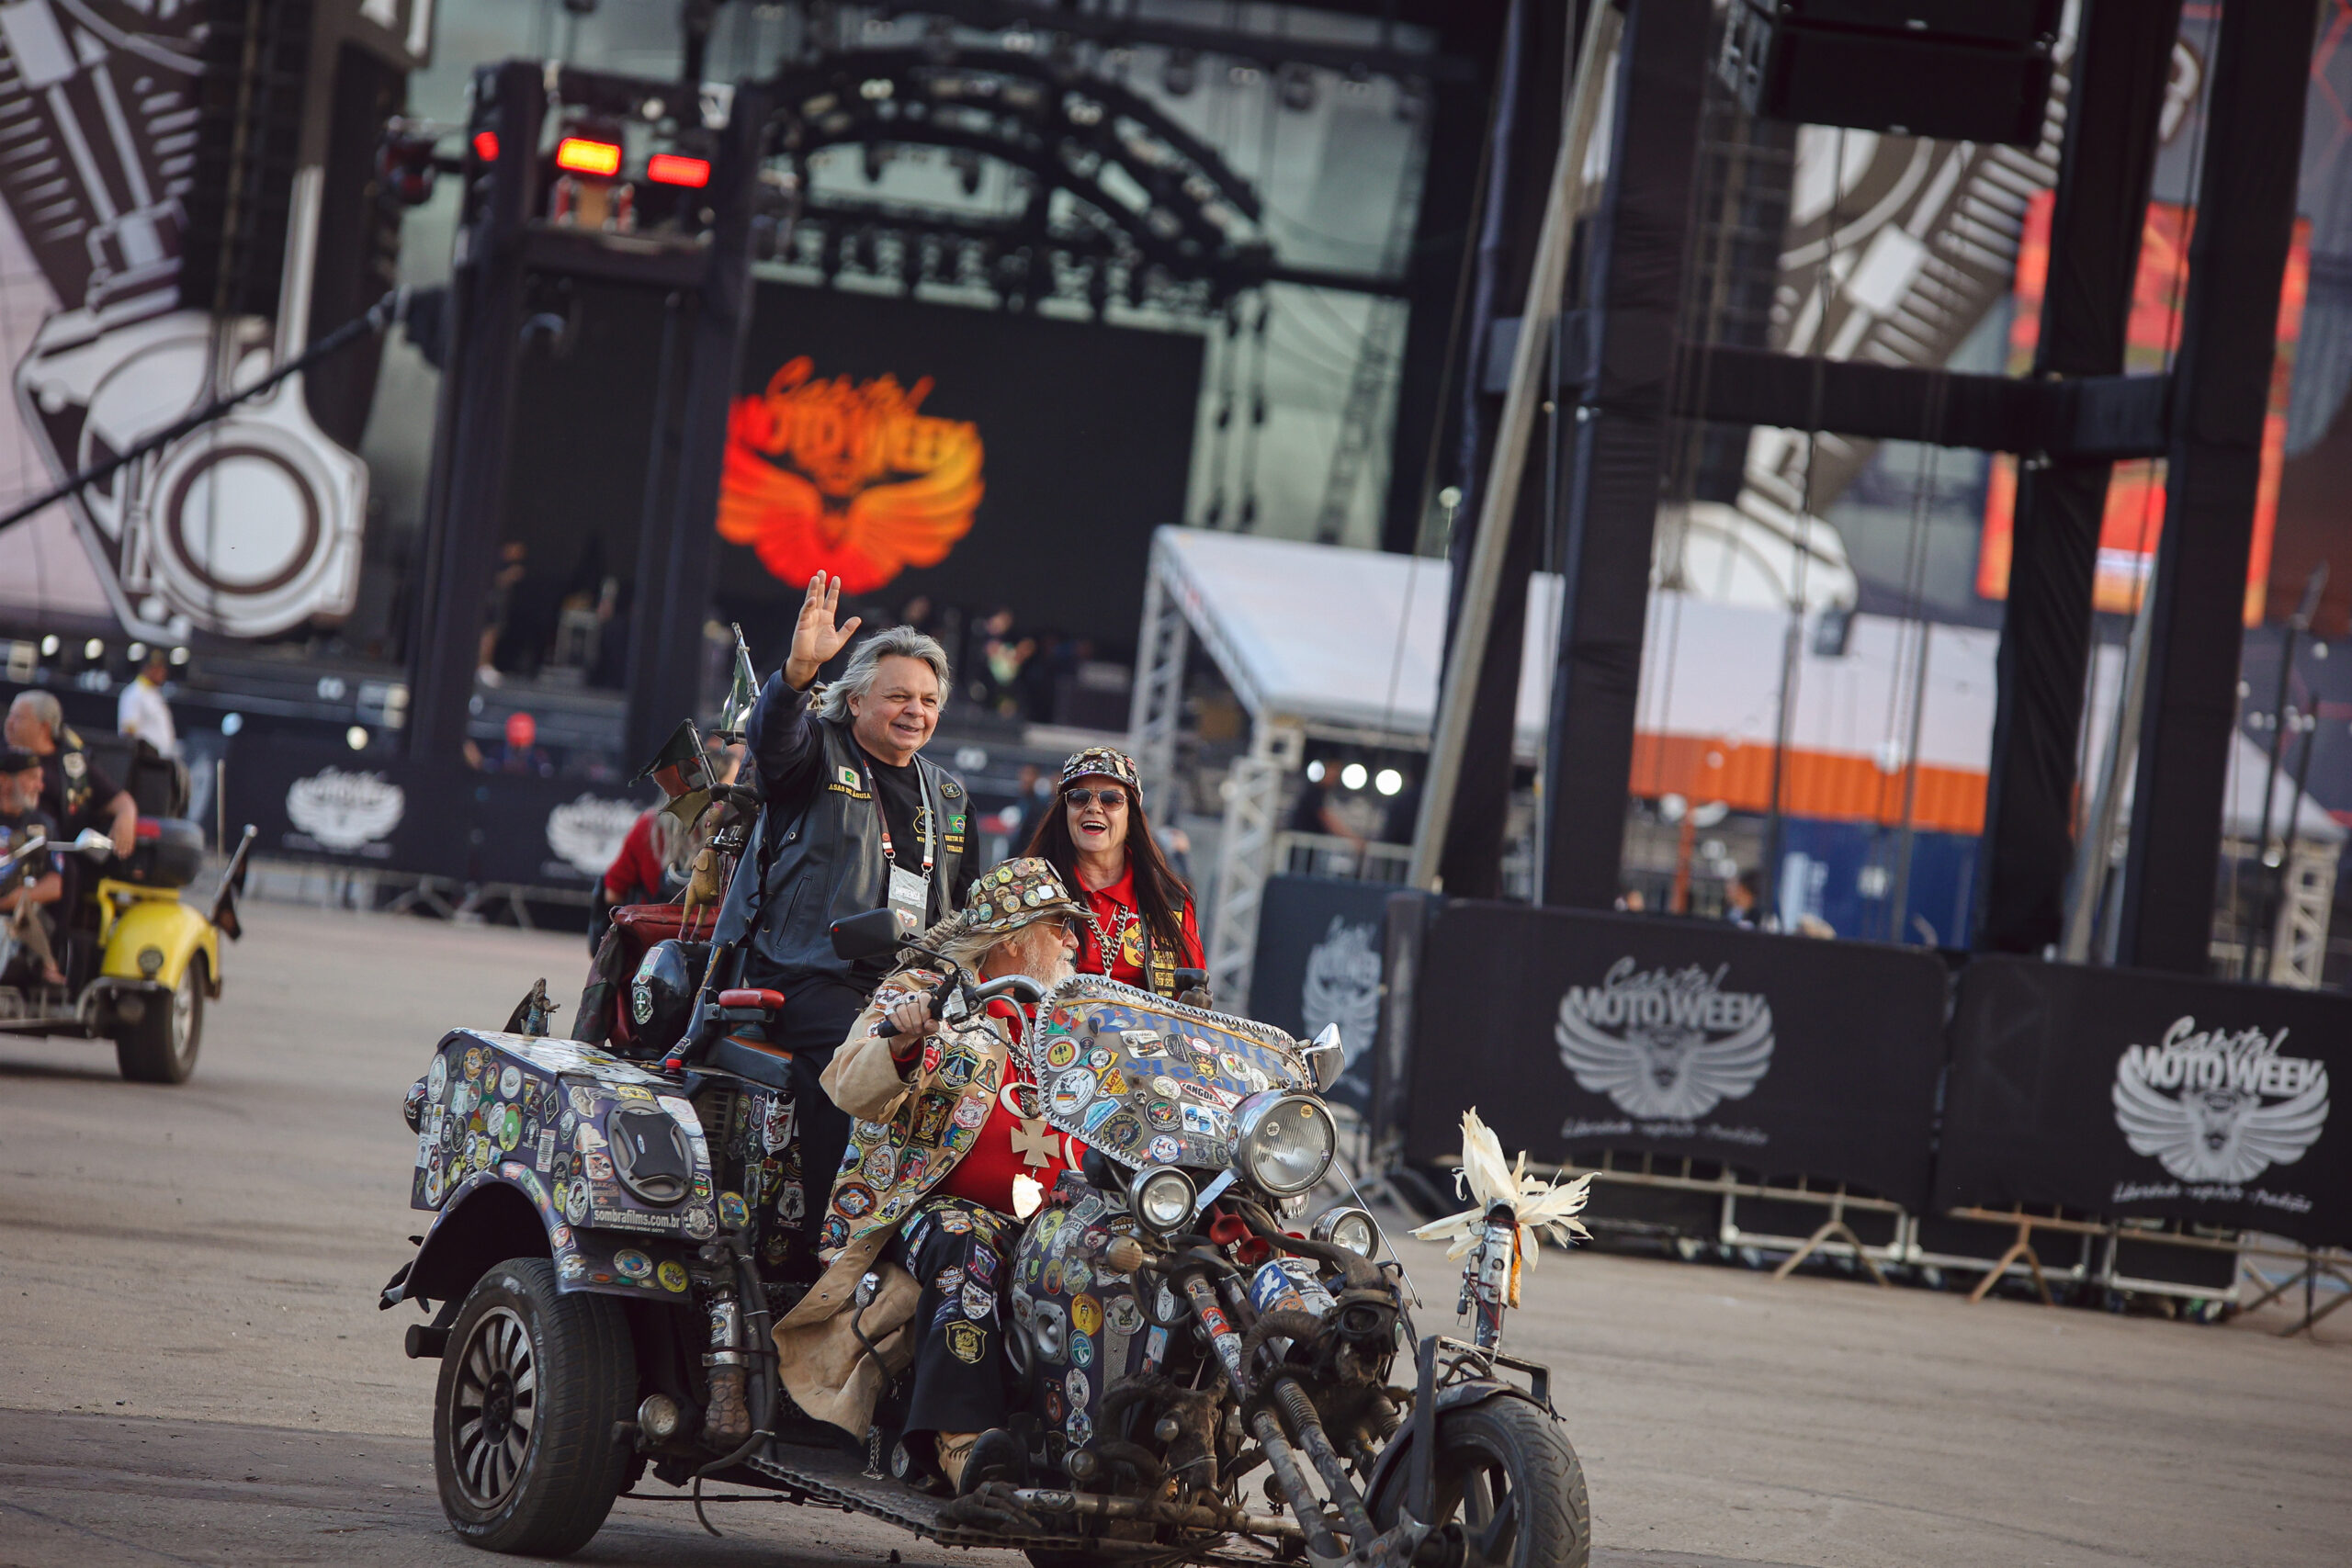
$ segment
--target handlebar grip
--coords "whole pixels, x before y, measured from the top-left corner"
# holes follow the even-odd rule
[[[944,980],[928,992],[928,1006],[931,1016],[934,1019],[942,1017],[945,998],[953,986],[952,980]],[[872,1031],[874,1037],[888,1039],[903,1033],[886,1012],[877,1021]]]

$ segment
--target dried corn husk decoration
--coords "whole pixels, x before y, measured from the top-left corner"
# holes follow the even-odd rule
[[[1526,1174],[1527,1156],[1522,1150],[1515,1166],[1506,1164],[1497,1135],[1482,1122],[1473,1108],[1462,1116],[1464,1140],[1461,1168],[1456,1176],[1457,1192],[1471,1198],[1473,1207],[1414,1229],[1412,1235],[1424,1239],[1449,1241],[1449,1258],[1464,1258],[1480,1242],[1487,1211],[1497,1202],[1510,1203],[1518,1220],[1517,1254],[1513,1274],[1514,1297],[1519,1259],[1532,1268],[1537,1260],[1539,1237],[1545,1236],[1563,1247],[1590,1235],[1573,1216],[1585,1208],[1592,1178],[1589,1173],[1566,1182],[1547,1182]]]

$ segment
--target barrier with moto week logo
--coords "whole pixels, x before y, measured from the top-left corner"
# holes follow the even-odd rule
[[[2352,1242],[2352,1131],[2331,1121],[2331,1083],[2352,1060],[2352,1000],[2342,996],[2137,972],[2080,968],[2011,957],[1975,959],[1962,974],[1952,1027],[1952,1066],[1935,1195],[1945,1208],[2052,1204],[2115,1219],[2153,1218],[2282,1235],[2319,1246]]]
[[[401,757],[361,756],[331,745],[273,738],[267,744],[234,749],[226,770],[226,817],[232,823],[253,822],[260,830],[255,852],[265,857],[329,864],[410,877],[502,886],[571,896],[581,902],[613,861],[632,824],[655,796],[650,787],[466,770],[453,763],[420,763]]]
[[[1460,1146],[1459,1113],[1474,1104],[1508,1147],[1550,1166],[1581,1163],[1604,1151],[1646,1151],[1707,1160],[1761,1175],[1855,1183],[1917,1213],[1928,1203],[1947,987],[1941,962],[1917,950],[1771,935],[1723,924],[1443,899],[1427,901],[1416,921],[1401,898],[1390,907],[1390,1005],[1410,1041],[1400,1063],[1395,1037],[1383,1040],[1383,1103],[1401,1120],[1408,1160],[1444,1161]]]

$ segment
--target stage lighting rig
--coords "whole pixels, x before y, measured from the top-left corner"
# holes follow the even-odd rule
[[[639,605],[662,605],[668,581],[693,582],[709,534],[740,340],[750,311],[752,258],[760,245],[790,244],[791,173],[760,167],[768,122],[763,87],[628,77],[527,60],[479,69],[462,136],[464,189],[447,299],[446,355],[424,547],[427,587],[413,644],[411,742],[431,754],[453,754],[466,737],[480,601],[491,579],[510,471],[571,456],[526,449],[515,389],[548,360],[595,341],[599,325],[657,299],[676,326],[601,368],[660,389],[647,426],[644,513],[634,569]],[[648,633],[629,660],[630,734],[691,704],[697,672],[691,649]]]
[[[860,51],[791,66],[767,85],[777,108],[770,157],[799,176],[800,216],[828,281],[839,271],[874,276],[907,288],[937,280],[935,257],[977,244],[979,266],[957,265],[958,282],[977,273],[1012,308],[1055,297],[1101,309],[1113,296],[1190,313],[1284,274],[1275,262],[1256,192],[1210,147],[1114,76],[1085,73],[1065,51],[1039,46],[958,50],[944,60],[935,40],[920,47]],[[987,164],[1005,166],[1004,203],[994,209],[899,197],[888,177],[892,162],[910,149],[939,150],[967,198],[989,187]],[[865,174],[867,191],[811,176],[811,164],[837,147]],[[832,237],[842,231],[890,237],[845,248]],[[1349,288],[1361,280],[1317,274],[1312,281]],[[800,255],[798,244],[779,247],[780,257]]]

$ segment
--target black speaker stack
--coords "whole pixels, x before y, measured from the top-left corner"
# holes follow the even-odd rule
[[[2063,0],[1733,0],[1718,70],[1750,111],[1763,118],[1949,140],[2031,145],[2041,136]]]

